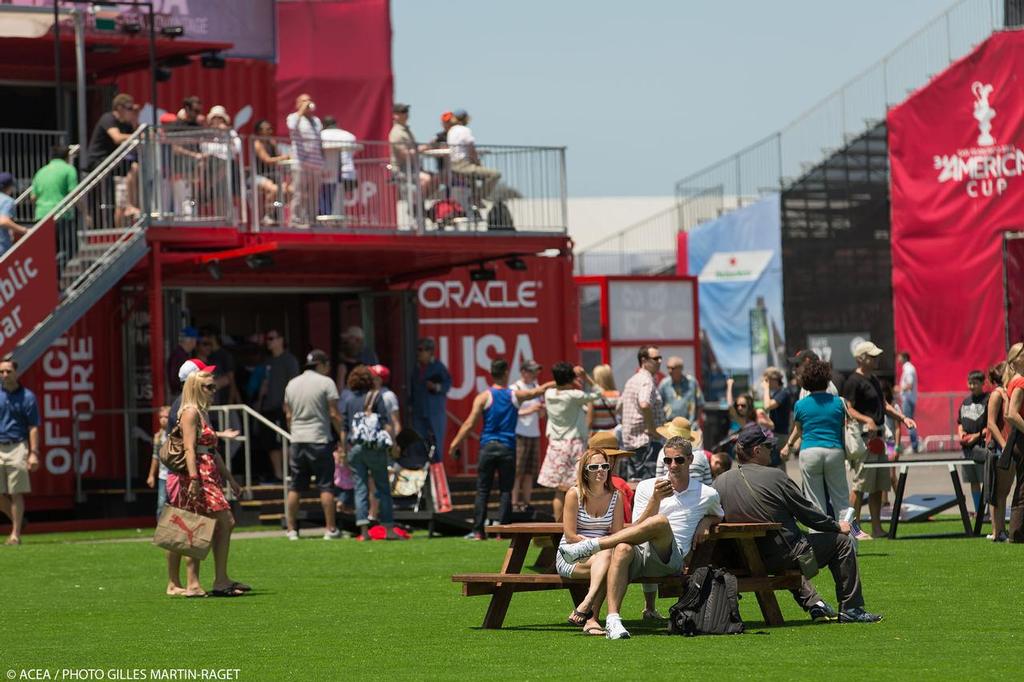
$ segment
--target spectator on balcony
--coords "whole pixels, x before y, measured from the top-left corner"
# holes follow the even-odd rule
[[[454,114],[450,111],[445,111],[440,115],[441,129],[434,137],[431,143],[430,147],[436,149],[442,149],[448,147],[447,136],[449,131],[455,124]],[[450,164],[448,157],[442,156],[437,156],[437,173],[442,178],[446,178]]]
[[[28,231],[14,220],[15,212],[15,204],[14,195],[16,191],[15,178],[9,173],[3,171],[0,175],[0,254],[6,252],[11,246],[14,240]]]
[[[178,370],[184,362],[191,358],[198,344],[199,334],[195,327],[187,326],[179,332],[177,345],[168,358],[167,365],[168,388],[171,395],[179,395],[182,389],[183,381],[178,379]]]
[[[308,227],[315,216],[319,197],[319,191],[324,161],[321,139],[323,127],[321,120],[314,114],[316,107],[310,95],[303,93],[295,101],[296,110],[287,116],[286,121],[292,143],[295,162],[292,168],[292,181],[294,192],[290,206],[291,214],[291,225],[298,227]]]
[[[447,417],[446,410],[447,394],[451,387],[451,377],[446,365],[435,358],[435,341],[431,338],[422,338],[416,348],[416,365],[411,387],[412,417],[412,428],[421,436],[436,447],[433,461],[441,461],[444,446]]]
[[[395,103],[393,107],[393,124],[389,133],[391,173],[396,180],[403,184],[411,184],[414,180],[419,188],[421,201],[430,194],[434,179],[433,175],[423,170],[420,164],[419,154],[430,146],[418,144],[408,124],[410,108],[408,104],[400,103]]]
[[[182,108],[177,112],[176,119],[176,127],[185,128],[195,128],[202,127],[205,123],[203,113],[203,105],[201,99],[197,96],[193,95],[185,98],[182,103]]]
[[[214,105],[206,116],[206,128],[216,134],[203,140],[200,145],[200,150],[207,160],[207,178],[206,197],[216,215],[227,216],[233,207],[228,197],[238,197],[240,190],[239,177],[235,171],[237,160],[241,159],[242,149],[241,138],[233,128],[230,116],[223,105]],[[230,195],[228,189],[226,183],[230,183]]]
[[[274,127],[268,119],[260,119],[254,126],[255,135],[253,139],[253,145],[255,174],[254,183],[263,200],[263,211],[262,220],[263,224],[277,224],[281,218],[276,215],[276,210],[290,199],[291,188],[288,182],[282,184],[279,164],[291,158],[286,154],[280,153],[274,138]]]
[[[59,144],[53,146],[49,163],[38,170],[33,177],[31,195],[34,202],[34,218],[37,222],[43,218],[73,190],[79,181],[76,169],[69,163],[70,151],[66,145]],[[70,218],[73,214],[67,211],[60,218]],[[70,221],[63,220],[61,224],[65,224]],[[62,249],[60,242],[57,249]]]
[[[323,184],[320,191],[319,215],[336,215],[345,213],[346,195],[354,192],[358,184],[354,156],[356,136],[352,133],[339,127],[334,116],[328,115],[323,118],[323,129],[320,134],[323,147],[325,170]]]
[[[259,410],[265,418],[282,428],[286,428],[283,409],[285,389],[289,381],[300,374],[298,360],[287,350],[283,336],[275,329],[270,329],[265,336],[266,347],[271,355],[267,362],[264,380],[260,391]],[[276,482],[283,480],[282,452],[277,434],[270,429],[266,429],[265,443]]]
[[[468,178],[473,185],[479,180],[481,184],[479,196],[485,199],[489,197],[502,175],[499,171],[481,165],[479,154],[476,148],[475,139],[468,125],[470,118],[469,113],[461,109],[453,112],[455,123],[448,131],[446,139],[448,146],[451,150],[450,158],[452,174]]]
[[[94,128],[87,147],[85,168],[90,171],[95,169],[101,162],[116,150],[119,145],[129,139],[137,126],[137,107],[132,96],[121,92],[113,98],[111,111],[103,114],[99,119]]]

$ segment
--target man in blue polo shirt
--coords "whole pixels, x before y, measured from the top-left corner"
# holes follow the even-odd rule
[[[0,434],[0,511],[12,520],[12,531],[5,545],[21,545],[20,535],[24,511],[24,495],[31,492],[29,473],[39,469],[39,428],[40,421],[36,398],[32,392],[18,383],[16,362],[7,357],[0,361]]]

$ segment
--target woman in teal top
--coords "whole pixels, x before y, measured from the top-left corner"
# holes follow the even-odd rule
[[[813,359],[800,371],[799,382],[810,394],[797,402],[794,408],[793,428],[782,451],[783,457],[788,457],[790,451],[799,446],[800,452],[799,460],[805,496],[824,513],[828,513],[826,500],[831,500],[833,513],[837,520],[849,506],[849,490],[846,476],[844,442],[844,424],[848,417],[846,405],[842,399],[827,392],[831,371],[829,363]]]

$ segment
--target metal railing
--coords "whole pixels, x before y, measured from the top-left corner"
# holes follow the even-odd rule
[[[579,275],[614,274],[631,274],[639,272],[657,272],[671,267],[675,264],[677,256],[675,239],[683,220],[681,205],[676,204],[668,208],[592,244],[577,254],[576,262]],[[664,248],[658,249],[652,248],[653,243]]]
[[[106,262],[114,258],[130,239],[143,230],[145,218],[142,207],[146,205],[149,183],[143,182],[140,167],[148,129],[144,124],[84,178],[75,189],[32,229],[37,229],[51,217],[55,228],[58,271],[58,292],[66,299],[85,288]]]
[[[959,0],[875,63],[814,105],[780,130],[678,181],[674,192],[680,206],[679,229],[685,230],[756,201],[768,193],[781,191],[830,155],[884,119],[889,106],[900,102],[1003,25],[1003,4],[1001,0]],[[624,248],[671,249],[675,239],[666,240],[656,217],[626,229],[622,241]],[[600,248],[595,244],[583,253]]]
[[[50,161],[54,145],[67,145],[67,133],[63,131],[29,130],[17,129],[0,129],[0,171],[11,173],[15,177],[17,195],[14,221],[29,224],[34,222],[34,209],[31,202],[27,201],[32,180],[36,172]]]
[[[247,221],[247,208],[242,191],[246,182],[242,140],[234,131],[214,129],[201,129],[194,131],[180,131],[160,128],[147,139],[147,146],[153,146],[147,157],[152,160],[153,188],[152,221],[156,224],[186,225],[195,224],[209,225],[213,224],[244,225]]]
[[[121,416],[123,425],[124,467],[125,485],[124,500],[130,502],[135,500],[134,486],[140,472],[139,465],[144,456],[147,463],[151,454],[152,444],[151,434],[140,429],[131,421],[130,417],[158,412],[159,408],[111,408],[76,412],[72,418],[72,467],[74,472],[76,501],[80,503],[86,501],[87,497],[83,487],[83,474],[87,472],[87,452],[83,452],[82,423],[91,420],[96,416]],[[240,443],[243,448],[243,497],[250,500],[253,483],[252,450],[256,423],[273,432],[281,442],[284,462],[288,461],[291,438],[288,432],[272,422],[247,404],[211,405],[209,411],[214,419],[217,431],[223,431],[230,427],[239,429],[239,436],[227,441],[227,455],[224,459],[228,471],[232,472],[233,451]],[[286,468],[284,486],[284,496],[286,502],[288,484]]]
[[[417,231],[481,231],[513,228],[518,231],[564,232],[567,221],[567,199],[564,148],[547,147],[479,146],[480,166],[472,169],[450,161],[451,151],[445,147],[406,149],[386,142],[358,141],[324,143],[321,155],[300,161],[294,157],[290,139],[250,136],[247,145],[251,181],[248,187],[254,229],[280,228]]]

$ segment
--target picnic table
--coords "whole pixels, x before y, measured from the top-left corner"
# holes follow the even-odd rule
[[[473,573],[452,575],[452,582],[463,584],[463,596],[491,595],[491,599],[483,621],[483,629],[500,629],[516,592],[568,589],[576,605],[587,593],[590,579],[564,579],[554,571],[554,554],[563,532],[562,523],[521,523],[486,527],[488,535],[509,538],[510,544],[498,573]],[[711,529],[709,537],[693,551],[682,575],[657,578],[643,577],[630,582],[658,585],[660,597],[679,597],[682,593],[685,576],[697,567],[714,565],[725,568],[736,575],[739,592],[754,592],[766,624],[773,626],[782,625],[784,620],[774,591],[798,588],[802,577],[799,570],[793,569],[773,576],[768,573],[754,539],[781,528],[780,523],[721,523]],[[538,572],[522,573],[529,547],[536,538],[545,544],[533,567]]]

